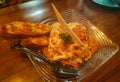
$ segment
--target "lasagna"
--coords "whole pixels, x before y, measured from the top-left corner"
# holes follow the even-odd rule
[[[87,32],[86,28],[82,24],[76,23],[70,23],[68,24],[69,28],[71,28],[76,34],[82,42],[83,42],[84,46],[81,45],[73,40],[74,38],[69,39],[70,38],[69,36],[71,35],[68,35],[62,31],[61,26],[59,23],[53,23],[51,26],[52,29],[50,33],[48,46],[48,50],[46,56],[52,61],[60,60],[63,64],[67,64],[71,65],[75,67],[79,67],[84,61],[88,61],[88,59],[90,59],[93,54],[97,51],[98,47],[98,43],[94,37]],[[66,39],[64,38],[69,38],[67,39],[71,41],[69,41],[65,42]],[[62,36],[64,37],[61,37]]]

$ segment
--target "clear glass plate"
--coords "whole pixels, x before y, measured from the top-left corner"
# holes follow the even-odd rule
[[[36,57],[28,55],[28,56],[36,69],[40,75],[45,81],[46,82],[54,82],[59,81],[64,82],[62,81],[67,82],[78,81],[78,82],[87,77],[90,75],[102,65],[112,57],[119,49],[118,45],[113,42],[102,32],[96,27],[92,24],[91,24],[89,20],[88,20],[77,11],[72,9],[70,9],[65,11],[64,11],[61,13],[64,18],[67,22],[76,22],[81,23],[85,25],[89,33],[93,35],[99,43],[99,48],[98,50],[92,57],[89,61],[84,63],[79,69],[81,69],[78,72],[79,76],[75,78],[63,79],[56,78],[53,73],[52,73],[50,68],[49,65],[48,65],[39,59],[36,58]],[[54,16],[56,15],[50,15],[50,16],[41,21],[38,22],[43,23],[45,23],[50,24],[57,21],[56,17]]]

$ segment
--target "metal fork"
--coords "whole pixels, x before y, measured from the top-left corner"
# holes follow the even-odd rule
[[[52,62],[44,55],[40,53],[38,53],[25,47],[19,42],[15,42],[11,44],[11,48],[14,49],[18,50],[23,51],[29,55],[33,56],[41,60],[49,65],[50,65],[50,66],[52,70],[56,77],[57,76],[58,76],[62,78],[62,77],[65,78],[75,77],[78,76],[77,71],[79,70],[70,65],[64,65],[58,60],[59,61],[54,61]]]

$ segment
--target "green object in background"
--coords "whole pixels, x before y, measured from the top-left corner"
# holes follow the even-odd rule
[[[114,2],[112,1],[114,0],[91,0],[94,2],[98,4],[103,6],[116,8],[120,6]]]

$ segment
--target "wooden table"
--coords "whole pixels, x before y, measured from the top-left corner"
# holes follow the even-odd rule
[[[109,38],[120,46],[120,9],[116,10],[117,9],[111,9],[99,6],[93,3],[89,0],[54,0],[55,3],[58,9],[61,11],[65,10],[70,8],[78,10],[79,12],[83,14],[97,27],[109,37]],[[42,79],[41,79],[26,55],[17,51],[10,49],[9,42],[5,40],[1,39],[0,40],[0,82],[42,82]],[[4,8],[0,9],[0,24],[3,24],[8,23],[14,21],[23,21],[36,22],[41,20],[45,17],[49,16],[50,13],[53,13],[49,0],[40,0],[36,1],[32,1],[28,2],[22,4]],[[115,55],[107,62],[100,68],[90,76],[89,77],[84,79],[83,82],[120,82],[120,52],[119,52]]]

